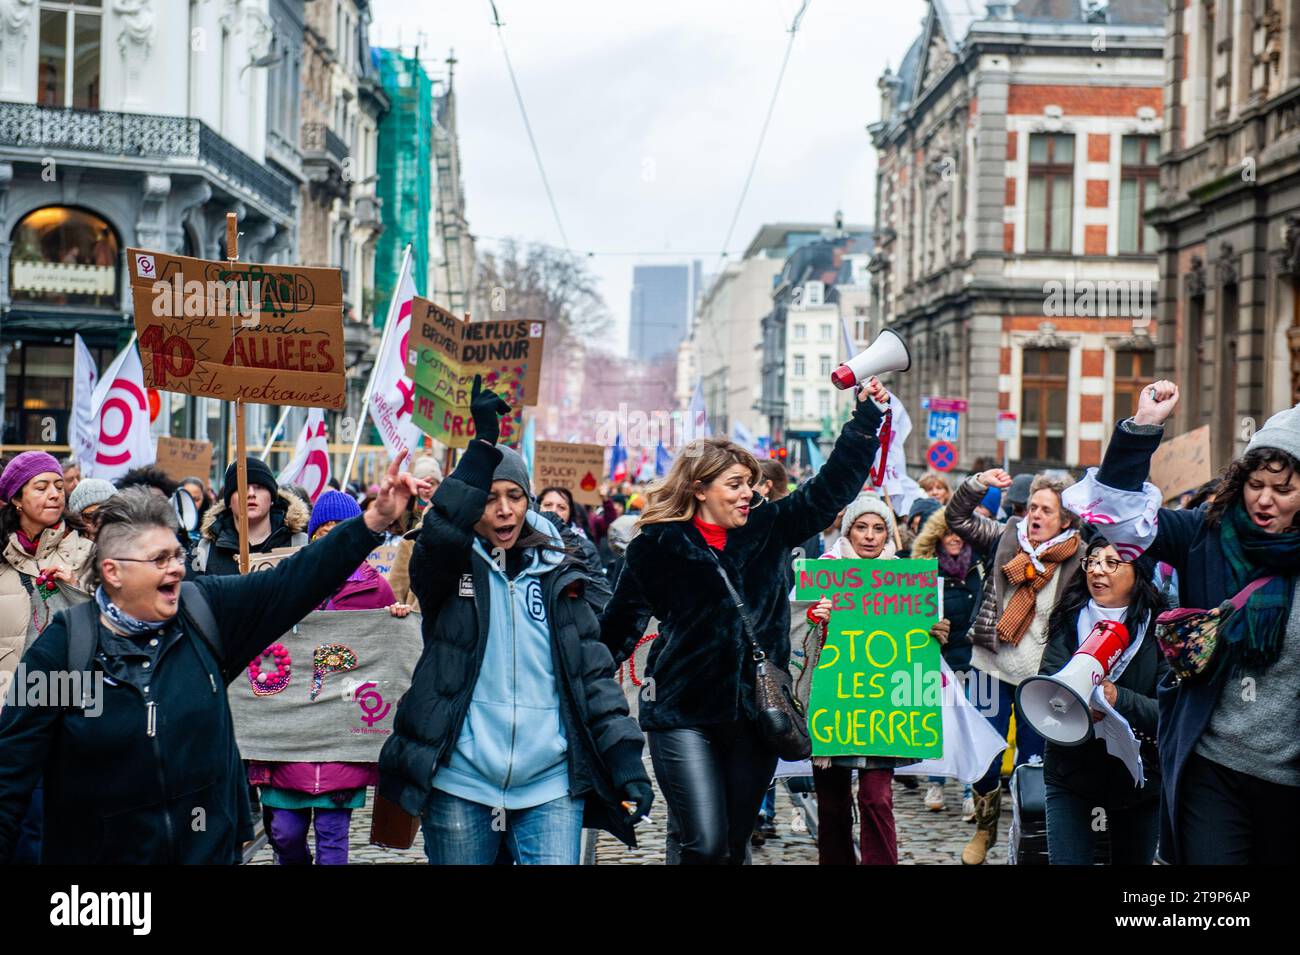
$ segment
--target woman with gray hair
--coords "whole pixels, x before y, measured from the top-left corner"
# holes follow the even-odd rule
[[[41,674],[52,687],[80,686],[72,700],[28,694],[0,712],[0,863],[9,862],[27,796],[43,773],[45,789],[44,864],[236,863],[242,842],[253,838],[246,791],[225,686],[265,649],[333,593],[374,547],[382,531],[405,506],[411,494],[426,491],[412,476],[399,473],[401,455],[392,464],[370,513],[340,524],[333,532],[268,571],[240,576],[206,576],[185,584],[185,554],[177,540],[178,522],[170,501],[144,489],[127,489],[103,504],[89,578],[96,600],[58,615],[22,660],[28,674]]]
[[[1072,482],[1040,473],[1031,483],[1026,516],[1011,518],[1005,525],[974,513],[991,486],[1005,490],[1012,486],[1012,476],[998,467],[967,478],[954,493],[946,508],[947,527],[980,552],[993,552],[993,586],[986,585],[982,604],[972,628],[972,668],[989,678],[979,684],[996,686],[996,698],[975,700],[999,734],[1006,738],[1017,685],[1037,673],[1049,637],[1048,620],[1060,594],[1065,593],[1080,570],[1078,559],[1078,518],[1062,505],[1061,494]],[[983,864],[990,846],[996,842],[1001,805],[1000,758],[973,787],[977,830],[960,857],[965,865]],[[1016,720],[1016,765],[1043,754],[1043,739],[1023,720]]]

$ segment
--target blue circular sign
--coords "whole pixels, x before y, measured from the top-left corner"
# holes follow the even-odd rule
[[[927,453],[927,460],[930,466],[938,471],[945,472],[950,471],[956,463],[956,448],[954,444],[948,441],[940,440],[932,444]]]

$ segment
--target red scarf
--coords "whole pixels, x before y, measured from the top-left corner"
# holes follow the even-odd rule
[[[722,526],[703,521],[697,513],[692,520],[694,525],[699,531],[708,545],[713,549],[720,551],[725,550],[727,529]]]

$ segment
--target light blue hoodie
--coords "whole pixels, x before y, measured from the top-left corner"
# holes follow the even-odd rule
[[[446,765],[435,769],[432,787],[482,805],[512,809],[531,808],[568,794],[567,749],[541,579],[564,559],[560,552],[534,548],[528,565],[511,581],[489,556],[476,536],[473,551],[489,568],[490,589],[489,630],[484,658],[455,750]],[[548,519],[530,510],[526,515],[527,524],[561,544],[560,533]]]

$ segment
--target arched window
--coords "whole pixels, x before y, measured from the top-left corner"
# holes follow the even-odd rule
[[[119,241],[111,226],[93,213],[70,207],[52,206],[38,209],[28,214],[17,224],[12,235],[10,288],[13,300],[58,305],[114,307],[118,296]]]

